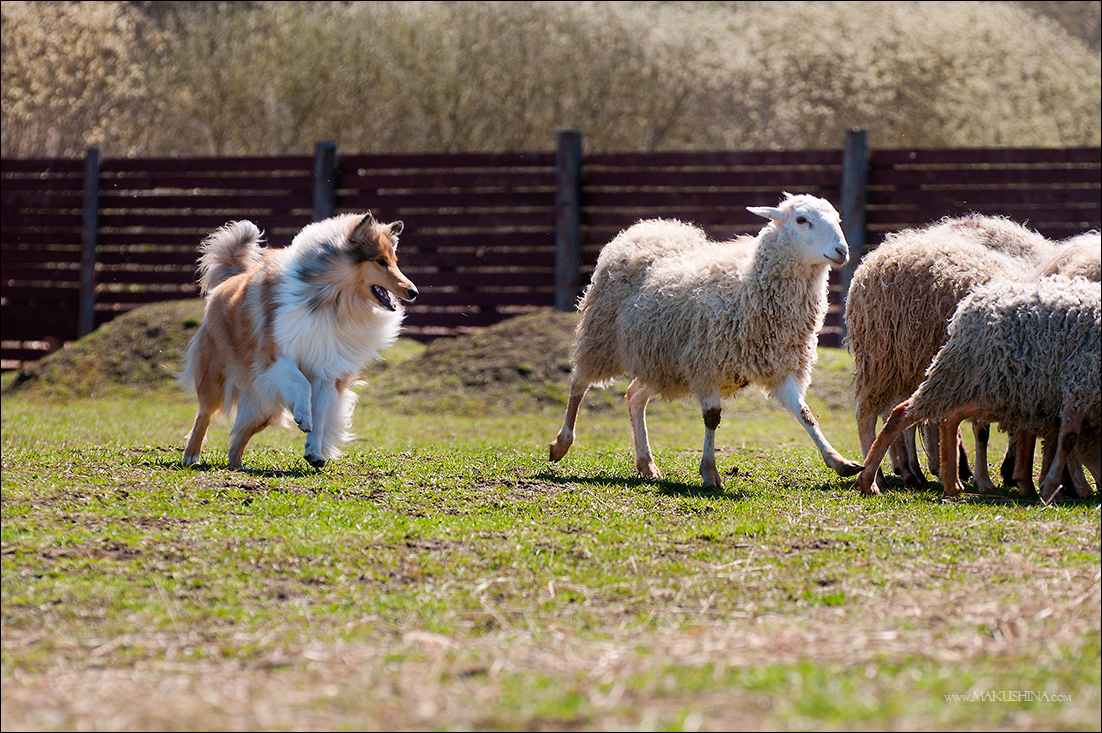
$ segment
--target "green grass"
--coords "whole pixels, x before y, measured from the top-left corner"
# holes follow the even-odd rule
[[[225,469],[226,425],[214,425],[200,466],[178,464],[194,401],[171,387],[100,391],[96,398],[5,390],[2,429],[3,723],[4,729],[502,729],[1099,729],[1100,699],[1100,530],[1098,501],[1043,507],[1012,495],[945,501],[939,483],[917,492],[890,476],[891,492],[869,499],[825,468],[796,420],[750,393],[726,405],[719,437],[723,490],[704,490],[697,473],[702,432],[697,407],[656,402],[650,412],[651,440],[664,479],[653,483],[634,473],[626,410],[598,393],[579,420],[577,443],[561,464],[547,464],[545,447],[558,430],[562,406],[537,398],[522,412],[501,398],[479,413],[441,411],[421,385],[415,347],[363,389],[347,454],[318,472],[306,466],[299,432],[268,430],[249,443],[242,472]],[[824,350],[809,400],[830,440],[848,457],[857,458],[845,352]],[[977,702],[945,697],[986,692]],[[460,387],[464,403],[479,391]]]

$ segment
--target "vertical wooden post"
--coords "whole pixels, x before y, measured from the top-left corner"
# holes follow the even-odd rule
[[[88,335],[95,329],[95,290],[96,284],[95,271],[100,199],[99,181],[100,177],[100,150],[95,147],[88,147],[86,151],[83,187],[83,212],[81,237],[82,245],[78,327],[80,337]]]
[[[581,239],[580,232],[582,135],[580,131],[566,130],[557,132],[556,163],[555,237],[556,241],[555,305],[556,311],[569,312],[575,309],[577,299],[581,291]]]
[[[870,156],[867,139],[867,130],[853,128],[846,131],[841,184],[841,216],[843,233],[849,246],[850,254],[849,261],[843,270],[841,280],[843,309],[855,268],[858,266],[866,251],[867,224],[866,213],[869,165]],[[844,317],[841,322],[843,340],[846,335]]]
[[[336,204],[335,198],[337,169],[336,164],[336,146],[334,142],[328,141],[318,141],[316,145],[314,172],[314,184],[313,221],[318,221],[334,216]]]

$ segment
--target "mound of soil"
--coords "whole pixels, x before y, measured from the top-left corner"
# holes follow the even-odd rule
[[[182,369],[186,348],[204,316],[204,303],[200,298],[156,303],[129,311],[99,328],[92,333],[37,361],[24,366],[11,386],[11,390],[34,389],[63,396],[87,397],[112,387],[125,386],[140,389],[158,388],[174,381],[174,372]]]
[[[448,412],[475,413],[489,409],[530,410],[535,406],[560,408],[566,403],[570,370],[569,359],[577,317],[575,313],[539,312],[515,317],[475,333],[432,341],[418,357],[368,379],[373,397],[382,401],[418,399]],[[596,394],[590,402],[596,406],[604,402]]]

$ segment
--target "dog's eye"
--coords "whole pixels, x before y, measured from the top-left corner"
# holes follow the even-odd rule
[[[387,267],[387,263],[385,259],[384,258],[380,258],[376,260],[377,264],[378,264],[383,267]]]

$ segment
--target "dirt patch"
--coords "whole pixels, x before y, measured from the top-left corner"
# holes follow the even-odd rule
[[[172,383],[176,371],[182,369],[187,346],[203,318],[205,304],[199,298],[156,303],[133,310],[102,326],[92,333],[37,361],[23,366],[8,391],[28,390],[65,397],[89,397],[115,387],[124,386],[142,390],[160,387]]]

